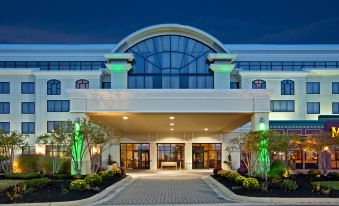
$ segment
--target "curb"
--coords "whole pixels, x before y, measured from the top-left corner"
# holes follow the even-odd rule
[[[234,193],[226,187],[210,176],[206,176],[202,178],[208,182],[215,186],[232,200],[242,202],[264,203],[282,204],[289,205],[293,204],[306,205],[314,204],[312,205],[339,205],[339,198],[284,198],[262,197],[251,197],[238,195]]]
[[[92,204],[102,199],[110,193],[120,187],[126,184],[126,186],[131,183],[133,179],[131,176],[127,176],[127,177],[120,181],[114,184],[100,192],[92,196],[85,199],[69,201],[61,202],[55,202],[35,203],[18,203],[4,204],[0,204],[0,206],[14,206],[12,205],[21,206],[82,206],[90,204]]]

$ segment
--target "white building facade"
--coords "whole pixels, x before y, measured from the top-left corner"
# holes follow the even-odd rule
[[[123,133],[121,143],[110,148],[102,159],[107,160],[108,152],[117,163],[130,169],[160,169],[164,166],[175,166],[182,169],[195,169],[225,167],[228,160],[228,154],[225,149],[232,137],[250,129],[257,130],[261,121],[273,129],[305,135],[323,130],[328,122],[335,124],[339,113],[339,45],[237,45],[223,44],[209,34],[192,27],[173,24],[165,24],[145,28],[130,35],[117,44],[67,45],[0,45],[0,127],[5,133],[16,130],[29,135],[28,143],[31,147],[31,153],[35,152],[36,137],[49,132],[61,122],[86,118],[104,125],[118,127]],[[312,168],[314,154],[303,154],[301,160],[294,158],[294,163],[306,162]],[[235,152],[232,156],[232,168],[240,167],[240,154]],[[337,169],[337,156],[334,148],[332,161],[333,169]],[[300,156],[299,151],[292,151],[290,155]]]

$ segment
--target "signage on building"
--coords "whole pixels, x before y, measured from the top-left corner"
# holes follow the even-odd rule
[[[326,132],[330,132],[332,138],[333,137],[338,137],[339,139],[339,122],[326,122],[324,127],[324,131]]]

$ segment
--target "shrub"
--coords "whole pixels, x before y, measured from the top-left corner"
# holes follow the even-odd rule
[[[316,177],[321,175],[321,171],[317,169],[312,169],[307,172],[308,174],[309,175],[313,177]]]
[[[275,185],[280,184],[281,180],[282,180],[280,176],[274,176],[270,177],[270,179],[272,184],[277,184]]]
[[[107,169],[103,166],[99,166],[97,169],[97,173],[99,173],[101,171],[105,171]]]
[[[288,176],[288,172],[285,161],[281,160],[277,160],[279,159],[275,160],[274,160],[271,165],[270,170],[268,174],[269,177],[273,177],[275,176],[282,177],[282,176],[286,177]]]
[[[248,172],[247,168],[244,166],[242,166],[238,168],[237,171],[239,174],[246,175]]]
[[[235,182],[236,183],[240,185],[242,185],[244,180],[246,179],[246,177],[239,175],[241,176],[236,177]]]
[[[217,167],[213,169],[213,170],[214,175],[218,175],[216,174],[221,170],[223,169],[219,167]]]
[[[71,160],[70,158],[66,158],[62,160],[62,163],[60,168],[59,173],[68,174],[72,173],[71,172]]]
[[[335,172],[330,172],[326,175],[329,177],[331,177],[335,179],[339,179],[339,173]]]
[[[107,170],[105,171],[101,171],[97,174],[103,179],[101,180],[107,180],[113,178],[115,174],[112,170]]]
[[[10,179],[30,179],[39,178],[42,176],[38,173],[32,172],[28,173],[9,173],[4,175],[5,178]]]
[[[280,184],[280,188],[286,191],[286,190],[290,191],[294,191],[297,190],[298,186],[298,185],[295,181],[287,179],[283,180]]]
[[[112,167],[111,169],[115,175],[117,175],[121,176],[122,174],[122,172],[120,168],[118,167]]]
[[[38,188],[42,188],[48,185],[51,181],[50,179],[46,178],[39,178],[41,179],[36,179],[26,180],[20,184],[25,185],[25,188],[28,190],[33,190]]]
[[[243,182],[242,186],[247,189],[250,190],[254,190],[259,189],[259,181],[257,179],[253,178],[246,178]]]
[[[232,171],[228,170],[221,170],[216,174],[222,177],[226,177],[227,179],[228,174]]]
[[[240,176],[242,176],[240,174],[234,171],[232,171],[227,175],[227,179],[232,182],[235,182],[235,179]]]
[[[94,174],[89,174],[84,178],[86,179],[84,179],[87,184],[91,186],[96,186],[100,184],[101,182],[102,184],[102,179],[98,174],[92,173]]]
[[[87,185],[85,180],[79,179],[75,180],[74,180],[70,183],[69,188],[71,190],[83,190],[88,189],[88,185]]]

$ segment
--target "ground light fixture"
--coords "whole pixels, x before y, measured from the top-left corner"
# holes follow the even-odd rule
[[[171,131],[174,131],[174,128],[170,128]]]
[[[204,128],[204,131],[208,131],[208,128]]]
[[[170,126],[174,126],[174,123],[170,123]]]
[[[174,116],[170,116],[169,118],[170,120],[174,120],[176,118]]]
[[[123,116],[123,118],[122,116],[123,120],[128,120],[128,116]]]

